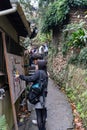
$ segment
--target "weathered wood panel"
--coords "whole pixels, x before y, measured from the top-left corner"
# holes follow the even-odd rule
[[[25,81],[22,81],[22,80],[18,78],[17,80],[16,76],[15,78],[16,74],[24,74],[24,70],[22,66],[24,64],[23,61],[23,57],[11,54],[7,53],[8,55],[9,64],[8,62],[9,66],[8,64],[9,70],[10,80],[11,86],[9,86],[13,88],[12,89],[13,100],[14,104],[16,101],[20,96],[24,90],[25,88]]]
[[[17,42],[18,42],[18,35],[16,31],[10,23],[5,16],[1,16],[0,19],[0,28],[1,28],[13,39]]]

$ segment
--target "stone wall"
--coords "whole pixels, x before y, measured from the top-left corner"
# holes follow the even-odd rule
[[[67,60],[70,55],[66,57],[68,58],[66,59],[64,59],[62,53],[61,48],[62,50],[62,40],[63,38],[62,33],[62,29],[57,36],[59,37],[57,37],[58,41],[59,44],[57,45],[58,49],[58,55],[57,53],[56,57],[53,58],[53,66],[52,64],[53,68],[54,75],[59,75],[59,70],[63,70],[64,66],[66,66]],[[86,19],[87,15],[87,9],[76,8],[72,8],[70,12],[70,16],[68,24],[69,22],[69,24],[72,23],[77,23],[81,21],[82,20],[86,21],[87,23],[87,17]]]
[[[82,20],[86,22],[87,22],[87,9],[82,8],[84,9],[80,8],[72,8],[70,12],[70,19],[69,23],[77,23]]]

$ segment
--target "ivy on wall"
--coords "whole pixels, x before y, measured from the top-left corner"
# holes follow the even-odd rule
[[[43,18],[42,19],[42,32],[46,33],[52,30],[53,30],[53,28],[57,26],[57,27],[61,27],[64,23],[64,22],[67,18],[67,16],[69,13],[71,7],[80,7],[78,6],[83,7],[87,7],[87,0],[64,0],[60,1],[62,0],[58,0],[56,1],[50,5],[49,4],[48,8],[45,12],[45,14]]]
[[[51,5],[49,7],[48,5],[48,10],[46,11],[42,21],[43,21],[42,28],[42,32],[48,32],[53,29],[53,28],[57,26],[60,27],[63,23],[63,22],[66,18],[67,15],[69,11],[69,8],[67,0],[61,0],[63,1],[59,0],[55,2]]]
[[[86,7],[87,5],[87,0],[69,0],[69,5],[71,6],[78,7],[76,6],[80,7],[78,6],[82,7]]]

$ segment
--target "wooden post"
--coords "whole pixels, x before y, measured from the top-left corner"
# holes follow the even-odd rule
[[[9,66],[8,62],[9,63],[7,52],[6,45],[5,37],[5,34],[6,33],[2,32],[2,36],[3,42],[4,53],[6,64],[6,66],[8,77],[9,86],[11,99],[12,107],[14,120],[15,130],[18,130],[17,119],[16,114],[15,105],[13,101],[14,101],[13,98],[11,84],[11,78],[9,72],[10,72],[9,69],[8,64]]]

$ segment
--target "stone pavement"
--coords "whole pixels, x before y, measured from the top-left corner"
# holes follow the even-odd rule
[[[46,125],[46,130],[71,130],[73,127],[73,116],[71,108],[67,98],[65,94],[60,91],[57,85],[55,85],[53,81],[50,79],[49,78],[48,89],[48,90],[47,104],[48,116],[47,120],[48,118]],[[37,126],[33,124],[32,123],[32,119],[35,119],[35,113],[34,109],[33,109],[29,118],[28,121],[25,122],[24,125],[20,126],[19,129],[20,130],[38,130]]]

